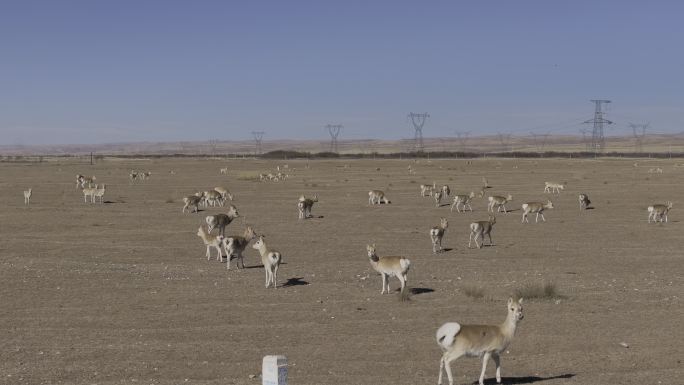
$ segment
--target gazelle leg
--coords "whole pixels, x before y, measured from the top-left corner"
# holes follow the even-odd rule
[[[483,357],[482,369],[481,374],[479,378],[479,383],[480,385],[484,385],[484,379],[486,368],[488,361],[490,358],[491,354],[490,352],[486,352]]]
[[[496,379],[497,383],[501,383],[501,371],[500,360],[500,356],[498,353],[494,353],[493,352],[492,357],[496,366]]]
[[[386,285],[387,276],[383,273],[382,274],[382,287],[381,294],[384,294]],[[389,290],[388,291],[389,293]]]

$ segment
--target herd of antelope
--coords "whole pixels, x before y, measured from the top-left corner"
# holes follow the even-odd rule
[[[240,216],[237,207],[231,203],[234,197],[226,187],[217,187],[183,197],[182,213],[199,212],[200,207],[219,208],[226,212],[205,216],[206,227],[200,224],[196,234],[205,246],[205,255],[208,261],[212,259],[212,251],[216,251],[216,260],[222,262],[225,254],[227,270],[231,270],[231,259],[236,259],[236,269],[245,269],[244,254],[249,245],[258,252],[265,271],[265,288],[278,286],[278,269],[282,262],[282,253],[266,246],[265,235],[257,233],[252,226],[245,223],[245,230],[239,235],[226,235],[226,228]],[[440,362],[438,383],[442,385],[443,373],[447,374],[449,385],[453,384],[454,377],[451,368],[451,363],[462,356],[481,357],[483,361],[479,384],[483,384],[486,367],[490,358],[495,362],[497,383],[501,382],[501,356],[513,339],[518,324],[523,318],[522,298],[516,300],[509,298],[507,305],[507,317],[501,325],[470,325],[453,322],[444,323],[436,332],[436,341],[443,353]],[[381,294],[390,293],[390,277],[396,277],[400,283],[400,294],[406,294],[409,271],[412,263],[406,256],[379,256],[376,250],[376,244],[366,246],[370,265],[382,278]],[[488,195],[486,209],[488,219],[469,223],[468,249],[474,241],[476,249],[482,248],[487,240],[489,245],[493,247],[492,230],[497,221],[495,214],[510,212],[506,206],[513,202],[513,195]],[[473,191],[466,193],[453,193],[449,185],[438,186],[436,182],[420,185],[420,197],[432,197],[437,208],[441,207],[442,200],[451,199],[450,212],[455,209],[461,215],[473,210],[472,204],[476,197],[485,198],[487,188],[491,188],[486,178],[482,178],[483,184],[478,195]],[[95,184],[96,177],[80,175],[76,175],[76,187],[82,189],[85,203],[102,203],[106,190],[105,184]],[[536,223],[540,218],[546,223],[544,212],[554,208],[553,202],[548,198],[546,202],[532,201],[521,204],[521,223],[529,223],[529,214],[534,214]],[[438,224],[428,230],[434,254],[448,250],[441,246],[450,223],[446,217],[441,217]],[[668,212],[674,207],[671,201],[660,204],[652,204],[647,207],[648,217],[647,222],[668,222]],[[309,197],[301,195],[297,201],[298,220],[312,219],[313,205],[319,201],[318,194]],[[391,202],[382,190],[369,190],[368,206],[387,205]],[[285,181],[289,176],[278,167],[276,173],[260,174],[259,181]],[[565,190],[567,184],[546,181],[543,193],[560,194]],[[150,178],[151,172],[132,170],[129,175],[131,182]],[[591,201],[586,193],[579,193],[578,198],[580,211],[590,209]],[[33,190],[29,188],[23,192],[25,205],[30,206]],[[220,174],[228,175],[228,168],[221,168]],[[415,170],[409,165],[409,174],[415,174]],[[283,169],[289,168],[286,164]]]

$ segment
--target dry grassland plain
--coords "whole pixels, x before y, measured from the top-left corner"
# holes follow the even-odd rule
[[[263,355],[286,354],[291,384],[436,384],[441,353],[433,335],[443,322],[500,323],[506,315],[506,300],[523,286],[553,283],[562,298],[527,299],[517,336],[502,358],[502,373],[506,384],[675,384],[684,378],[682,359],[684,213],[680,212],[684,169],[672,161],[626,160],[510,159],[442,160],[382,160],[286,161],[185,159],[125,160],[106,159],[93,166],[59,161],[30,164],[0,163],[0,289],[2,304],[0,315],[0,384],[257,384]],[[206,261],[204,245],[195,233],[206,215],[224,211],[220,208],[206,208],[198,214],[181,214],[181,197],[217,186],[230,188],[242,218],[227,226],[227,234],[242,234],[246,222],[267,237],[267,244],[283,253],[278,289],[264,289],[264,273],[256,250],[247,249],[244,270],[226,270],[225,262]],[[479,192],[483,175],[491,184],[488,194],[513,195],[509,214],[498,214],[493,233],[494,247],[467,249],[469,222],[487,219],[486,199],[473,200],[474,211],[460,214],[419,195],[419,184],[448,184],[455,193]],[[399,302],[398,294],[380,295],[381,279],[370,267],[365,247],[374,241],[380,255],[404,255],[412,260],[409,282],[411,301]],[[108,187],[103,204],[84,204],[81,191],[75,188],[75,174],[93,175]],[[547,222],[520,224],[522,202],[553,200],[555,208],[545,212]],[[458,385],[477,381],[481,360],[462,358],[452,364]],[[433,255],[428,231],[443,215],[450,220],[443,244],[449,251]],[[647,205],[671,200],[675,203],[667,224],[647,224]],[[295,169],[287,181],[259,183],[251,177],[286,164]],[[297,197],[318,193],[312,219],[297,220]],[[382,188],[393,204],[368,207],[368,190]],[[153,176],[148,181],[131,183],[127,177],[131,169],[150,170]],[[568,182],[560,195],[544,194],[544,181]],[[580,212],[577,194],[588,193],[593,209]],[[34,188],[30,207],[24,207],[22,190]],[[486,383],[494,383],[494,365],[490,363]],[[656,166],[664,169],[662,174],[647,173]],[[218,174],[221,167],[229,168],[228,176]],[[408,175],[408,164],[417,174]]]

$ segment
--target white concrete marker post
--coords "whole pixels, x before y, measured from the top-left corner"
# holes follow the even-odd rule
[[[287,360],[285,356],[279,355],[267,355],[269,356],[264,356],[262,366],[262,385],[287,385]]]

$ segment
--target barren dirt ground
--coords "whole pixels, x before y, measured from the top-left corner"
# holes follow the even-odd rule
[[[509,159],[408,161],[392,160],[310,161],[277,161],[165,160],[106,160],[94,165],[53,162],[37,164],[0,164],[0,296],[0,384],[258,384],[262,356],[283,353],[290,361],[290,384],[436,384],[440,353],[433,334],[443,322],[500,323],[506,315],[505,300],[524,284],[554,283],[564,298],[559,300],[527,300],[516,337],[501,361],[504,384],[676,384],[684,378],[682,359],[684,213],[680,212],[684,170],[671,161],[640,161],[636,168],[633,160],[531,160]],[[205,260],[205,247],[195,233],[207,214],[223,211],[213,207],[196,214],[181,214],[181,196],[216,186],[227,186],[234,194],[239,213],[285,257],[279,275],[279,289],[264,289],[264,273],[255,249],[247,250],[246,269],[226,271],[225,263]],[[420,183],[446,183],[459,193],[479,191],[483,175],[489,179],[491,194],[513,194],[512,213],[498,215],[493,233],[494,247],[467,249],[469,222],[487,219],[485,199],[475,198],[472,212],[459,214],[418,195]],[[371,269],[364,247],[375,241],[380,255],[405,255],[413,261],[408,282],[414,293],[409,302],[399,302],[397,294],[380,295],[381,279]],[[552,198],[556,208],[546,212],[547,223],[520,224],[520,203],[546,199],[543,188],[545,180],[568,181],[566,190]],[[104,205],[85,204],[75,184],[75,174],[97,175],[97,181],[108,185]],[[478,379],[480,360],[462,357],[453,364],[457,384],[469,384]],[[442,215],[451,221],[443,243],[451,251],[432,255],[428,231]],[[244,177],[287,164],[294,169],[286,182],[258,183]],[[647,205],[668,200],[675,201],[667,224],[647,224]],[[300,194],[320,194],[311,220],[297,220],[296,200]],[[369,189],[384,189],[393,204],[367,207]],[[152,171],[149,181],[130,184],[127,175],[132,168]],[[579,212],[577,196],[582,191],[590,196],[594,210]],[[227,228],[227,234],[241,234],[245,225],[238,219]],[[32,206],[24,208],[22,190],[33,187]],[[483,298],[473,298],[464,292],[475,287],[485,290]],[[494,384],[494,365],[490,363],[486,382]],[[664,174],[648,174],[652,167],[663,167]],[[221,166],[230,168],[229,176],[218,175]],[[418,174],[406,173],[410,163]]]

